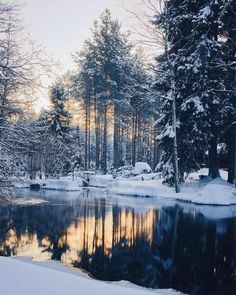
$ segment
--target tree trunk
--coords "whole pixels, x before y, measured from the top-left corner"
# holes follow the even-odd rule
[[[107,109],[108,109],[107,105],[105,105],[104,110],[104,126],[103,143],[103,152],[102,167],[103,173],[106,174],[107,172]]]
[[[91,107],[89,102],[88,109],[88,169],[90,169],[91,157]]]
[[[144,161],[143,160],[143,153],[141,141],[143,139],[142,136],[141,120],[140,116],[137,115],[137,141],[136,139],[137,143],[137,154],[136,158],[138,162]]]
[[[123,160],[126,158],[126,154],[125,139],[125,130],[124,128],[119,126],[119,148],[120,146],[119,153],[119,166],[123,166],[125,164]],[[123,119],[122,122],[124,122]]]
[[[100,165],[100,122],[98,116],[98,109],[96,93],[95,92],[95,96],[94,111],[95,130],[95,134],[96,140],[95,138],[96,144],[96,160],[95,158],[96,166],[96,170],[98,170]]]
[[[210,139],[209,154],[209,176],[213,178],[214,179],[218,177],[220,177],[218,162],[218,157],[217,146],[218,140],[217,142],[217,137],[215,134],[211,140]]]
[[[114,169],[117,169],[119,166],[119,121],[118,116],[119,116],[118,112],[118,108],[116,103],[115,102],[114,111],[114,131],[113,148],[113,165]]]
[[[235,151],[236,147],[235,136],[236,136],[234,131],[233,133],[233,129],[232,131],[231,129],[227,137],[228,153],[228,182],[232,183],[232,184],[234,183],[235,173]]]
[[[135,166],[136,160],[137,154],[136,156],[137,150],[137,132],[138,118],[137,111],[135,108],[133,116],[133,124],[132,145],[132,165]]]
[[[153,169],[155,170],[156,167],[159,161],[159,154],[158,147],[158,143],[156,137],[157,139],[157,127],[155,124],[153,132],[153,142],[154,140],[153,149],[153,156],[154,160]]]
[[[85,121],[85,170],[89,169],[88,168],[88,107],[86,104],[86,108],[85,113],[86,111],[85,118],[86,116]]]

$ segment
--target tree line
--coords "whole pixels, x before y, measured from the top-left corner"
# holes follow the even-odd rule
[[[230,0],[208,1],[172,0],[144,1],[144,6],[148,4],[152,14],[149,24],[155,33],[156,51],[160,52],[159,47],[163,50],[156,55],[155,63],[147,66],[145,53],[132,44],[128,34],[123,31],[120,23],[112,18],[110,11],[106,10],[92,28],[91,38],[86,41],[82,50],[73,54],[75,69],[57,79],[49,89],[50,110],[43,110],[39,116],[31,115],[20,106],[23,96],[18,94],[36,82],[32,79],[33,65],[38,63],[36,51],[21,56],[13,26],[18,24],[15,7],[1,3],[3,11],[0,17],[14,13],[11,24],[3,17],[1,35],[1,93],[0,116],[1,177],[28,175],[32,178],[65,176],[77,169],[85,170],[90,169],[106,174],[125,166],[129,167],[139,161],[148,162],[152,168],[162,172],[164,182],[173,186],[177,164],[179,168],[178,181],[184,181],[186,174],[205,166],[209,167],[209,176],[215,178],[219,176],[219,160],[227,162],[230,183],[234,181],[234,158],[235,142],[234,138],[236,75],[235,67],[236,63],[235,2]]]
[[[137,161],[149,162],[154,169],[157,162],[156,143],[156,130],[154,123],[156,114],[155,107],[156,103],[151,86],[152,76],[145,67],[141,50],[137,50],[129,41],[127,34],[122,31],[120,23],[112,19],[110,11],[106,10],[101,16],[99,21],[94,23],[91,39],[85,41],[83,50],[72,55],[76,69],[58,78],[51,86],[49,91],[50,103],[50,110],[44,110],[36,120],[31,119],[25,122],[32,130],[33,142],[23,161],[27,163],[27,173],[34,179],[38,173],[40,176],[53,177],[64,176],[78,169],[86,170],[92,169],[104,174],[109,173],[123,166],[134,166]],[[80,116],[77,120],[73,120],[76,116]]]

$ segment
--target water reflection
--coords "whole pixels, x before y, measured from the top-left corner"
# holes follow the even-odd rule
[[[107,280],[127,280],[140,285],[153,288],[174,288],[190,294],[235,294],[236,282],[236,217],[224,219],[209,219],[193,207],[181,207],[175,204],[161,204],[144,207],[147,202],[139,199],[131,199],[135,203],[120,202],[119,199],[101,196],[101,192],[90,191],[86,190],[80,196],[68,197],[63,196],[55,198],[46,194],[44,197],[48,198],[53,202],[37,206],[6,206],[0,207],[0,255],[10,255],[29,256],[36,260],[44,260],[53,259],[85,269],[98,279]],[[141,206],[136,206],[141,202]]]

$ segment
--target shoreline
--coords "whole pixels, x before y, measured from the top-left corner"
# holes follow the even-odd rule
[[[34,295],[48,295],[55,294],[59,295],[70,294],[77,294],[79,289],[79,295],[90,295],[94,294],[99,295],[104,295],[108,294],[117,295],[132,295],[134,291],[138,295],[147,295],[155,293],[157,295],[179,295],[183,293],[170,289],[151,289],[140,287],[126,281],[114,282],[99,281],[91,278],[79,270],[72,269],[69,267],[64,266],[56,262],[50,262],[40,263],[32,262],[28,259],[24,258],[12,258],[0,257],[0,269],[1,275],[0,293],[6,295],[14,294],[23,295],[28,295],[32,294],[32,290],[34,290]]]

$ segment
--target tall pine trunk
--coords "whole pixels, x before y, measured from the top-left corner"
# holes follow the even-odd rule
[[[91,108],[90,103],[89,101],[88,112],[88,167],[90,170],[91,158]]]
[[[218,156],[217,145],[218,143],[217,136],[218,135],[214,134],[209,143],[209,176],[213,178],[221,177],[220,176],[218,162]]]
[[[104,110],[104,125],[103,142],[103,153],[102,166],[102,170],[105,175],[107,172],[107,113],[108,109],[107,105],[105,105]]]
[[[85,111],[86,115],[85,113],[85,170],[89,169],[88,168],[88,107],[86,103]]]
[[[157,139],[157,127],[155,124],[153,132],[153,157],[154,161],[153,166],[154,171],[159,161],[160,156],[159,154],[158,147],[158,143],[156,137]]]
[[[137,150],[136,154],[137,152],[136,160],[139,162],[143,161],[143,155],[144,157],[143,151],[142,144],[141,140],[142,142],[142,131],[141,120],[140,116],[137,116],[137,144],[136,142],[137,146]]]
[[[119,132],[119,120],[118,115],[119,117],[118,111],[118,107],[116,103],[115,102],[114,109],[114,130],[113,147],[113,166],[116,170],[119,166]]]
[[[96,170],[98,170],[100,165],[100,121],[98,115],[98,111],[97,96],[95,92],[94,94],[94,113],[95,131],[95,141],[96,149],[95,156]]]
[[[236,148],[235,135],[236,137],[235,133],[234,128],[230,128],[230,130],[227,135],[227,139],[228,153],[228,182],[233,183],[234,183],[235,175],[235,150]]]
[[[132,164],[134,167],[136,162],[137,156],[137,136],[138,122],[138,118],[137,109],[135,109],[133,113],[133,124],[132,141]]]
[[[123,161],[126,157],[126,153],[125,140],[125,130],[123,126],[119,126],[119,148],[120,146],[119,151],[119,163],[120,167],[122,164],[122,166],[126,163]],[[122,122],[124,123],[123,119]]]

